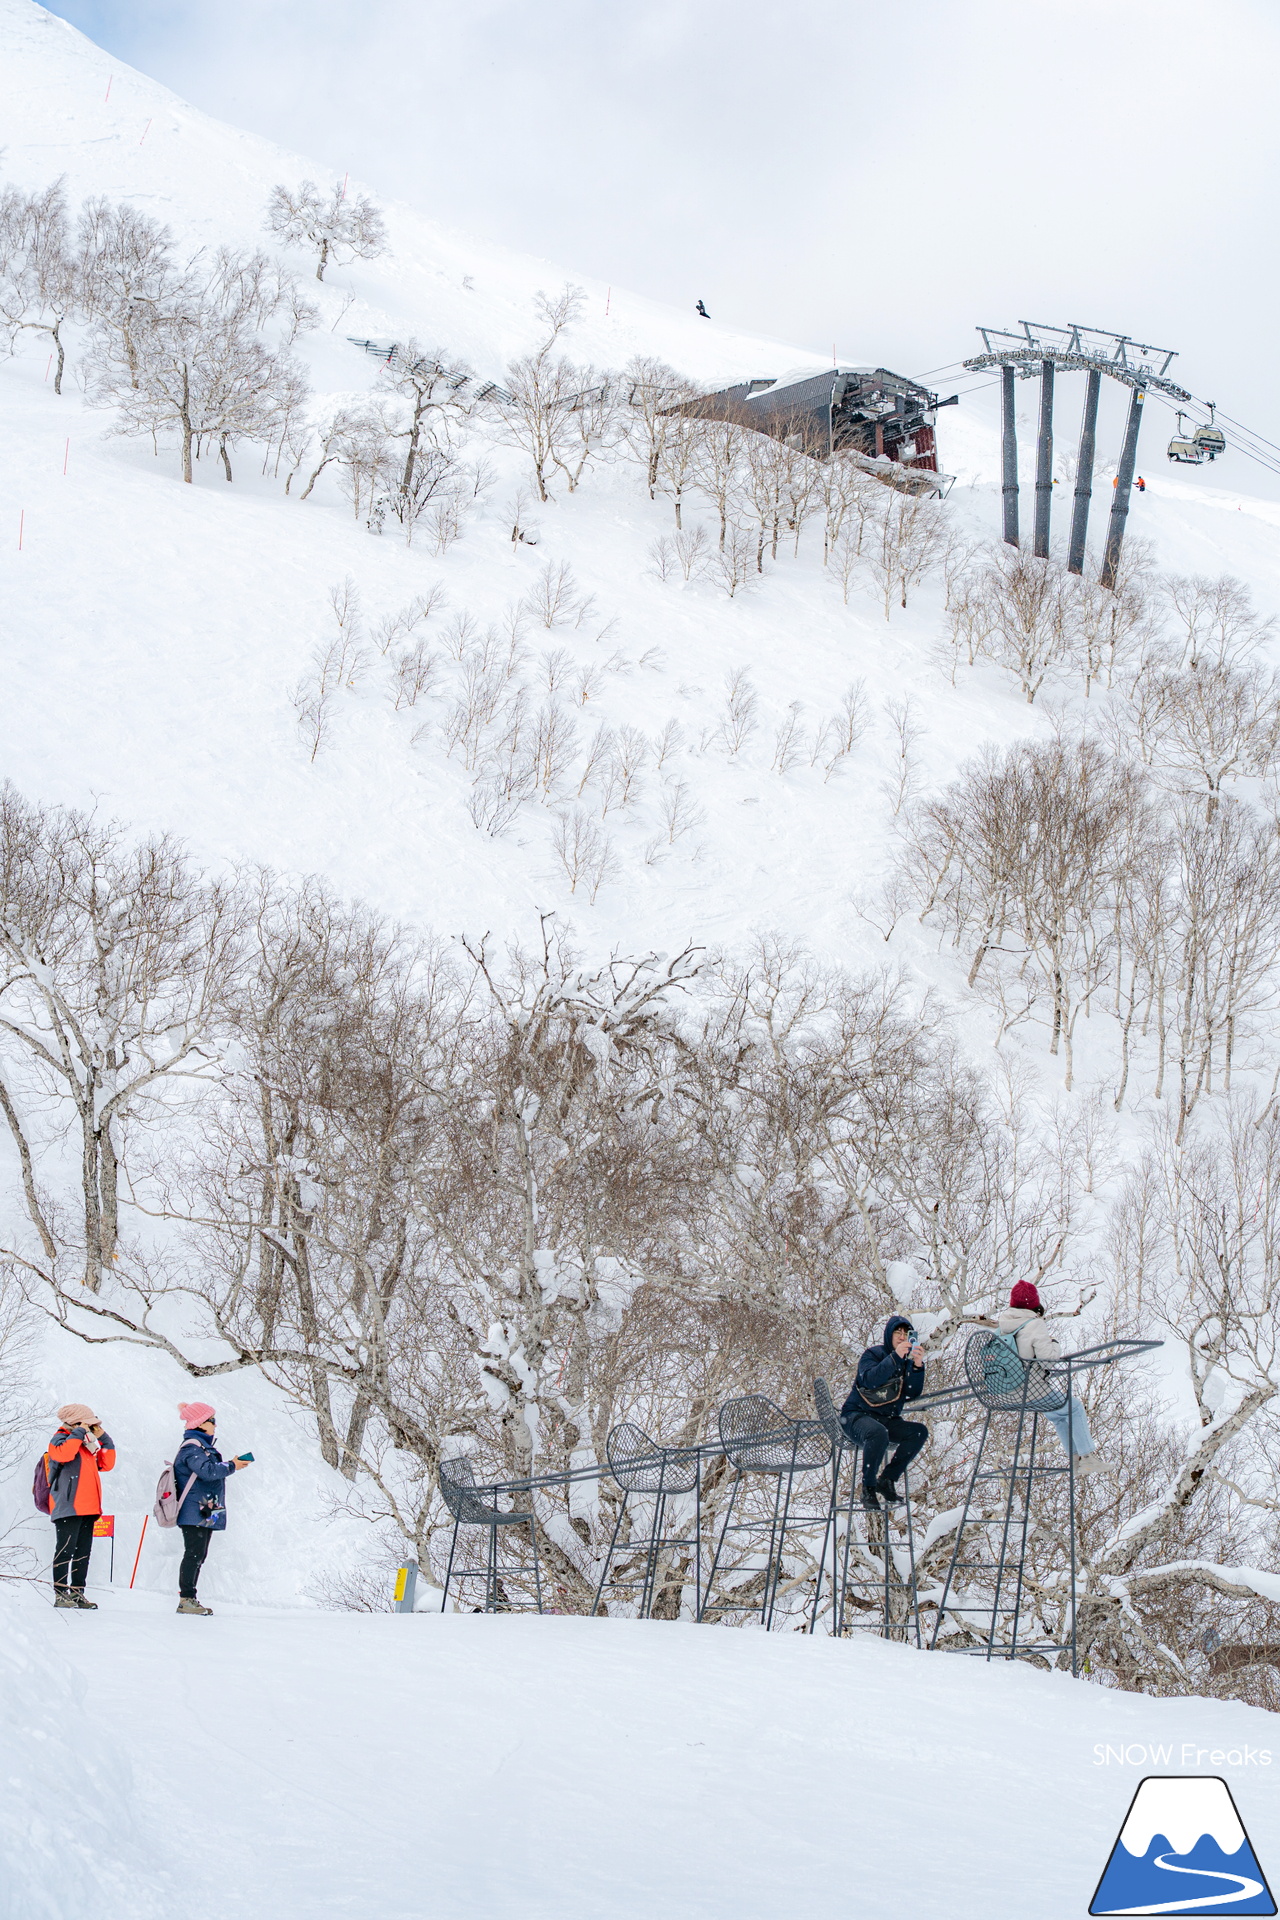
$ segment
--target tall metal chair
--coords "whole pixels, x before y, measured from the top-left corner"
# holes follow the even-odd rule
[[[485,1580],[484,1612],[530,1610],[510,1604],[500,1585],[503,1574],[528,1575],[525,1563],[513,1560],[503,1564],[499,1561],[497,1544],[499,1529],[528,1525],[532,1547],[536,1612],[543,1612],[536,1529],[532,1512],[503,1511],[486,1502],[483,1496],[491,1490],[477,1484],[471,1461],[463,1456],[439,1463],[440,1492],[454,1520],[442,1605],[447,1602],[450,1581]],[[484,1567],[454,1570],[460,1527],[485,1527],[488,1537]]]
[[[764,1395],[750,1395],[727,1402],[718,1413],[718,1430],[723,1451],[736,1473],[697,1618],[703,1619],[707,1612],[758,1612],[766,1631],[772,1624],[782,1578],[782,1551],[789,1522],[797,1525],[790,1512],[796,1478],[826,1466],[832,1459],[833,1441],[817,1422],[793,1420]],[[768,1533],[760,1601],[722,1599],[711,1605],[712,1590],[729,1535],[746,1535],[749,1547]],[[732,1518],[747,1474],[767,1475],[775,1480],[772,1508],[769,1518]],[[806,1524],[825,1521],[825,1513],[802,1516]]]
[[[609,1432],[606,1447],[610,1473],[623,1495],[592,1608],[598,1614],[605,1588],[639,1590],[637,1618],[651,1618],[656,1597],[673,1583],[665,1576],[659,1585],[659,1570],[674,1554],[687,1549],[695,1583],[695,1617],[700,1616],[701,1604],[699,1455],[697,1447],[666,1446],[656,1442],[634,1422],[622,1422]],[[623,1547],[632,1568],[643,1558],[641,1575],[616,1574],[610,1579],[621,1530],[634,1501],[652,1498],[647,1529],[642,1535],[630,1534]],[[665,1531],[669,1501],[690,1495],[695,1494],[694,1533]]]
[[[818,1422],[831,1441],[833,1464],[830,1500],[809,1625],[810,1634],[816,1630],[827,1552],[830,1544],[833,1632],[838,1636],[846,1632],[849,1607],[880,1614],[879,1631],[884,1638],[906,1638],[906,1615],[914,1613],[916,1646],[921,1640],[915,1575],[914,1534],[908,1473],[904,1474],[907,1572],[903,1573],[890,1533],[887,1512],[876,1523],[869,1515],[866,1541],[857,1541],[855,1521],[861,1447],[846,1432],[825,1379],[814,1381],[814,1396]],[[842,1503],[838,1489],[845,1455],[849,1460],[848,1496]],[[855,1544],[866,1554],[860,1577],[850,1563]]]
[[[969,1337],[964,1350],[964,1370],[985,1417],[929,1645],[936,1646],[948,1617],[979,1642],[968,1650],[994,1658],[1001,1637],[1000,1657],[1015,1658],[1019,1653],[1049,1655],[1073,1650],[1067,1642],[1036,1640],[1019,1646],[1022,1597],[1033,1485],[1047,1478],[1068,1477],[1068,1528],[1073,1588],[1075,1555],[1075,1457],[1069,1453],[1061,1464],[1047,1463],[1039,1452],[1039,1417],[1066,1407],[1070,1392],[1037,1360],[1023,1361],[1009,1344],[992,1333],[978,1332]],[[992,1439],[992,1415],[1015,1415],[1017,1422],[1010,1462],[984,1465]],[[973,1513],[975,1503],[984,1504],[979,1490],[997,1482],[996,1514]],[[1003,1597],[1011,1560],[1016,1560],[1016,1583],[1012,1602]],[[959,1600],[950,1597],[960,1575]],[[1019,1496],[1022,1509],[1020,1523],[1014,1511]],[[1024,1434],[1028,1442],[1024,1460]]]

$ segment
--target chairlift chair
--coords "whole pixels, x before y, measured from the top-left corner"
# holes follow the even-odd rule
[[[1199,429],[1194,437],[1187,437],[1182,430],[1183,412],[1177,411],[1177,431],[1168,444],[1167,453],[1169,461],[1181,464],[1198,465],[1203,463],[1207,450],[1200,442],[1199,433],[1205,429]]]
[[[1217,427],[1214,420],[1215,410],[1214,403],[1208,403],[1210,418],[1208,423],[1198,426],[1194,435],[1194,442],[1211,461],[1226,450],[1226,440],[1222,430]]]

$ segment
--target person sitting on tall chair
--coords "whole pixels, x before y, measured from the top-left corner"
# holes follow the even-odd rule
[[[862,1448],[862,1506],[869,1511],[880,1511],[877,1493],[891,1506],[901,1504],[902,1498],[895,1483],[928,1439],[928,1426],[900,1417],[904,1403],[918,1398],[923,1391],[925,1375],[924,1353],[909,1319],[894,1314],[886,1324],[882,1343],[868,1347],[860,1359],[854,1384],[842,1408],[841,1422],[850,1440]],[[897,1444],[887,1467],[880,1469],[891,1440]]]

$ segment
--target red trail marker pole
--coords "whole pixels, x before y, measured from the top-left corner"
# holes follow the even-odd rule
[[[25,516],[25,510],[21,510],[20,515],[20,520],[18,546],[18,551],[22,551],[23,547],[23,543]]]
[[[138,144],[141,146],[144,142],[151,125],[153,124],[153,120],[149,119]]]
[[[110,75],[108,79],[106,91],[104,97],[104,103],[109,102],[110,92],[114,75]]]
[[[67,475],[69,456],[69,436],[65,442],[63,475]]]
[[[47,382],[52,363],[53,354],[51,353],[47,362],[46,371],[44,378],[45,382]]]
[[[144,1514],[144,1520],[129,1584],[129,1590],[133,1589],[142,1547],[149,1518],[149,1514]]]

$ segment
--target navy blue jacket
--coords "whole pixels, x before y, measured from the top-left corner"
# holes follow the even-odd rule
[[[226,1526],[226,1512],[223,1500],[223,1481],[237,1470],[233,1462],[225,1462],[209,1437],[197,1428],[185,1432],[183,1443],[174,1460],[174,1473],[177,1492],[180,1497],[187,1481],[196,1476],[189,1493],[180,1505],[176,1521],[179,1526],[198,1526],[223,1531]],[[200,1502],[211,1498],[217,1501],[217,1510],[207,1515],[200,1513]]]
[[[882,1343],[867,1348],[860,1359],[854,1384],[841,1410],[841,1419],[847,1430],[858,1417],[869,1416],[883,1420],[891,1419],[900,1413],[904,1402],[917,1399],[924,1389],[925,1364],[914,1365],[894,1352],[892,1342],[895,1329],[911,1329],[911,1320],[895,1314],[886,1323]],[[877,1393],[877,1400],[867,1400],[860,1389],[866,1389]],[[882,1399],[886,1389],[896,1389]]]

